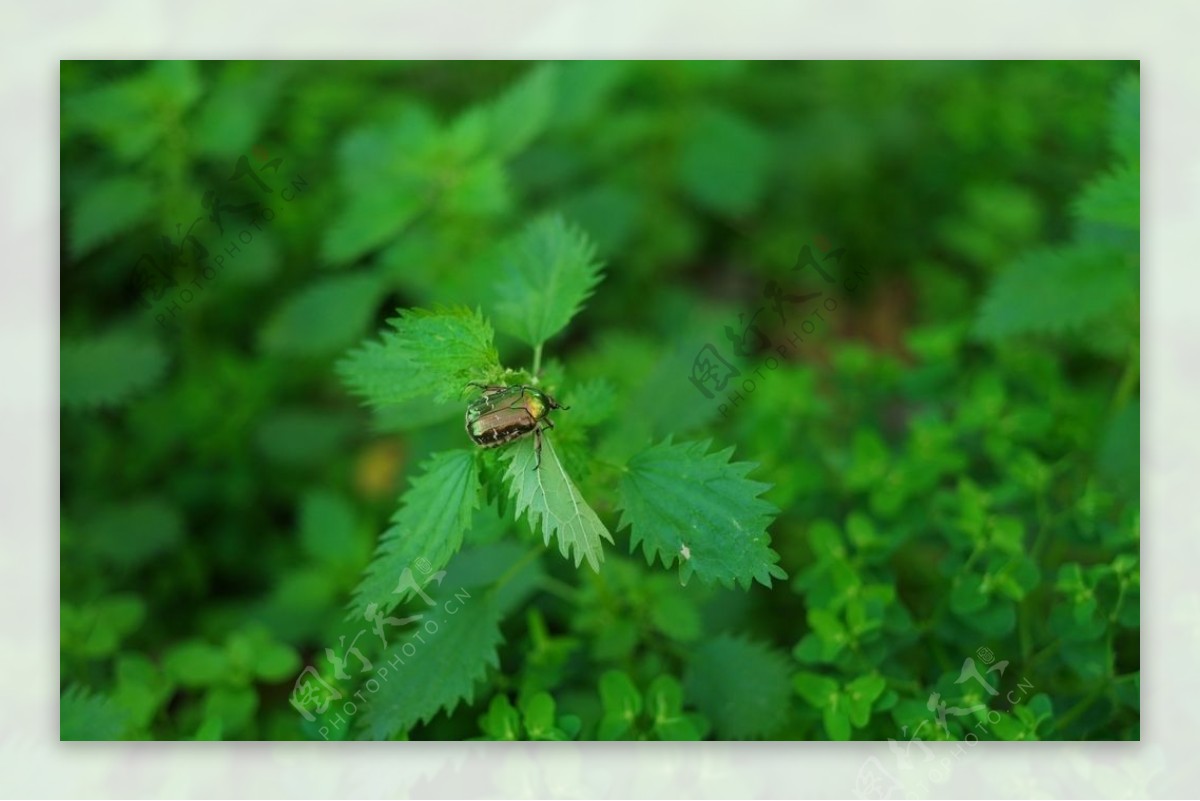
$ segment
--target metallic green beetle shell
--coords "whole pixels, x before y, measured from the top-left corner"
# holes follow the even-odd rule
[[[552,409],[560,408],[556,402],[542,391],[532,387],[519,386],[515,387],[486,387],[483,395],[469,404],[465,416],[465,428],[472,441],[484,448],[497,447],[536,431]]]

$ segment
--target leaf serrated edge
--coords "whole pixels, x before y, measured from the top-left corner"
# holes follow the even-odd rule
[[[701,581],[707,585],[715,583],[730,589],[738,586],[747,591],[755,581],[768,588],[772,587],[771,579],[786,580],[788,575],[779,565],[782,556],[771,547],[769,526],[779,514],[780,508],[761,497],[773,484],[758,481],[745,477],[760,464],[758,462],[733,462],[734,445],[711,453],[706,453],[712,442],[711,438],[674,444],[672,435],[668,435],[662,442],[649,446],[630,459],[630,465],[637,459],[655,450],[671,447],[682,448],[686,456],[700,460],[716,458],[721,466],[735,469],[737,479],[751,485],[754,491],[748,500],[761,508],[759,513],[772,519],[764,526],[763,533],[767,540],[763,545],[767,558],[750,576],[701,576]],[[618,497],[620,515],[616,529],[618,533],[626,528],[630,529],[630,555],[635,554],[640,543],[648,566],[652,566],[657,559],[667,571],[679,567],[681,584],[686,585],[695,572],[694,567],[679,554],[652,546],[634,524],[623,499]]]
[[[383,572],[382,562],[395,553],[401,546],[402,533],[390,534],[399,528],[410,507],[410,495],[420,486],[430,479],[430,469],[440,458],[455,454],[468,454],[470,463],[464,479],[474,488],[467,487],[464,492],[469,501],[459,508],[459,537],[469,528],[474,512],[480,508],[483,494],[479,460],[474,452],[460,448],[441,452],[432,455],[419,465],[419,472],[413,476],[401,498],[401,503],[390,519],[388,526],[380,538],[348,605],[347,619],[358,619],[364,612],[369,603],[381,603],[381,612],[386,613],[413,595],[401,595],[385,604],[377,599],[364,599],[364,586]],[[440,564],[431,561],[432,571],[441,570],[455,555],[456,551],[448,554],[446,560]]]
[[[604,556],[601,539],[613,544],[612,534],[587,503],[563,466],[548,434],[543,432],[544,450],[548,450],[559,470],[575,510],[575,515],[565,524],[551,512],[548,503],[543,502],[544,510],[536,508],[533,503],[534,494],[526,495],[524,481],[518,482],[518,473],[530,469],[530,463],[534,460],[532,446],[523,460],[519,451],[514,448],[509,452],[513,455],[504,454],[509,463],[504,475],[510,485],[510,495],[515,501],[515,519],[526,516],[532,529],[536,532],[540,524],[544,543],[548,548],[552,534],[558,541],[560,554],[565,558],[573,558],[575,567],[579,567],[585,557],[591,569],[599,573]],[[586,536],[564,537],[561,532],[565,528],[571,531],[571,525],[577,523],[582,534],[585,514],[580,508],[580,501],[600,527],[594,552]],[[543,500],[548,496],[539,470],[537,477],[537,487]],[[542,461],[544,468],[546,461],[544,457]]]

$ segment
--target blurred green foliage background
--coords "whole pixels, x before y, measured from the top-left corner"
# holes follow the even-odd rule
[[[506,614],[498,662],[482,670],[470,699],[388,734],[416,738],[708,738],[1135,739],[1139,737],[1139,111],[1136,62],[195,63],[63,62],[61,72],[61,640],[62,738],[357,738],[362,728],[307,720],[288,700],[308,664],[349,697],[359,684],[333,676],[324,653],[357,630],[345,609],[406,484],[430,452],[466,445],[457,406],[364,410],[339,382],[334,363],[403,307],[489,306],[496,247],[542,213],[559,213],[594,241],[606,275],[584,310],[547,348],[548,371],[568,376],[574,412],[602,421],[573,457],[583,491],[617,538],[599,575],[546,552],[529,594]],[[688,582],[630,552],[600,469],[668,436],[732,446],[781,512],[769,529],[788,579],[746,590]],[[819,254],[842,248],[857,289],[830,288],[838,307],[773,369],[761,369],[773,346],[739,359],[724,332],[755,320],[773,345],[793,335],[769,294],[820,291],[816,273],[792,271],[803,246]],[[735,406],[726,392],[707,399],[689,380],[697,353],[708,343],[757,379]],[[489,504],[467,537],[504,544],[536,539]],[[504,363],[528,367],[528,350],[506,337],[497,341]]]

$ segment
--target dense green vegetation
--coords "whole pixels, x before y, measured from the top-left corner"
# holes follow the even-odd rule
[[[61,670],[63,739],[275,739],[1136,739],[1139,735],[1139,89],[1136,63],[62,63]],[[462,430],[465,407],[484,391],[468,384],[535,385],[561,402],[538,443],[532,434],[497,449],[478,449]]]

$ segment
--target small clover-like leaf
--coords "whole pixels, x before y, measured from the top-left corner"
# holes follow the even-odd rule
[[[513,708],[507,696],[501,694],[493,697],[486,714],[480,718],[480,727],[492,740],[506,741],[519,740],[521,731],[520,718],[517,710]]]

